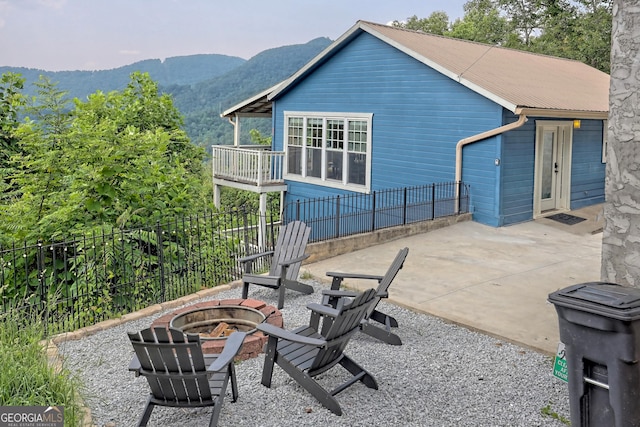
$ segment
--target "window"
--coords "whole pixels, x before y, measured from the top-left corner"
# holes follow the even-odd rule
[[[345,187],[358,191],[367,190],[369,180],[372,114],[332,113],[305,113],[285,112],[286,146],[288,179],[295,179],[311,182],[321,182],[324,186]]]

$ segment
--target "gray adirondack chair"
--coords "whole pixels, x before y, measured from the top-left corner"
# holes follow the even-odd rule
[[[396,319],[377,310],[378,303],[384,298],[388,298],[388,289],[398,273],[403,266],[409,251],[406,247],[399,251],[397,255],[385,274],[383,276],[357,273],[328,272],[326,274],[332,278],[331,290],[323,290],[323,303],[336,308],[342,303],[353,297],[356,293],[354,292],[339,290],[342,283],[345,278],[363,279],[375,280],[379,282],[376,292],[376,296],[374,302],[369,309],[360,326],[362,332],[392,345],[401,345],[402,342],[399,336],[391,332],[392,327],[398,327],[398,323]]]
[[[174,328],[156,327],[128,334],[136,354],[130,363],[129,370],[135,372],[136,376],[142,375],[146,377],[151,392],[144,411],[139,420],[138,426],[146,426],[155,406],[184,407],[190,408],[212,406],[213,410],[209,425],[216,427],[229,380],[232,388],[232,401],[237,401],[238,393],[233,360],[241,348],[246,332],[234,332],[228,337],[223,351],[219,355],[203,356],[199,335],[195,334],[186,334]]]
[[[305,326],[289,331],[264,323],[258,325],[258,329],[269,336],[266,347],[266,353],[261,383],[267,387],[271,386],[274,364],[277,364],[297,382],[308,391],[324,406],[337,415],[342,415],[342,409],[334,396],[358,381],[362,382],[369,388],[377,389],[378,385],[373,376],[343,352],[353,334],[358,330],[360,323],[375,298],[375,289],[370,289],[356,296],[352,301],[338,309],[316,303],[306,306],[312,311],[309,326]],[[338,364],[347,370],[352,376],[346,381],[330,391],[326,390],[313,378],[329,370]],[[324,333],[319,333],[322,323],[330,318],[330,325]]]
[[[311,229],[304,222],[294,221],[281,227],[279,233],[274,250],[248,256],[237,260],[243,265],[243,283],[242,298],[248,298],[249,285],[259,285],[279,290],[277,309],[282,309],[284,305],[285,289],[291,289],[306,294],[313,294],[313,287],[299,282],[298,277],[302,261],[308,257],[305,252]],[[253,264],[257,259],[271,256],[270,270],[267,275],[252,274]]]

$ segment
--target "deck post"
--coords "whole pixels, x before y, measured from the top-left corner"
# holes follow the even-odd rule
[[[265,247],[266,243],[266,219],[267,197],[267,193],[260,193],[259,202],[259,215],[258,238],[258,245],[261,251],[267,250]]]
[[[221,194],[220,185],[214,183],[213,195],[213,199],[214,205],[217,209],[219,209],[221,204]]]

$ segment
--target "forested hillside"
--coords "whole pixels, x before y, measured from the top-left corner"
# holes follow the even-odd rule
[[[171,86],[162,88],[172,95],[176,106],[185,116],[186,129],[193,142],[208,148],[213,144],[231,144],[233,140],[233,127],[219,116],[221,112],[243,100],[264,90],[289,77],[331,43],[329,38],[319,38],[302,45],[285,46],[264,51],[225,75],[190,86]],[[264,134],[270,132],[270,121],[256,120],[252,122],[246,121],[251,125],[243,125],[243,129],[246,133],[251,127],[255,127]]]
[[[305,44],[286,46],[263,51],[249,60],[223,55],[196,55],[168,58],[164,61],[152,59],[111,70],[91,71],[63,71],[59,72],[13,67],[0,67],[0,75],[7,72],[20,73],[26,80],[23,93],[30,96],[35,95],[37,88],[34,84],[41,74],[47,76],[51,82],[58,83],[57,90],[68,91],[68,97],[83,100],[89,95],[99,90],[106,93],[124,89],[130,81],[131,74],[136,71],[149,73],[150,78],[158,83],[161,92],[170,94],[174,100],[174,104],[184,117],[186,132],[194,144],[208,148],[214,144],[231,144],[233,140],[233,127],[219,116],[220,112],[288,77],[332,42],[326,38],[318,38]],[[258,120],[253,123],[263,134],[269,132],[269,126],[263,121]],[[249,131],[249,125],[244,130]]]
[[[205,54],[167,58],[163,61],[156,59],[149,59],[111,70],[87,71],[61,71],[55,72],[36,69],[16,67],[0,67],[0,75],[6,72],[20,73],[26,80],[24,91],[25,95],[36,96],[36,87],[32,84],[37,81],[40,75],[46,75],[53,82],[57,82],[59,89],[69,92],[69,97],[84,100],[86,96],[98,90],[109,92],[113,90],[122,90],[129,83],[131,73],[136,71],[149,73],[150,77],[162,87],[170,85],[190,85],[225,74],[243,64],[246,60],[236,57],[214,54]]]

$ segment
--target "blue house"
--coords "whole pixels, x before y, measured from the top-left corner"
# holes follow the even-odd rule
[[[285,201],[344,194],[369,193],[377,190],[444,182],[464,182],[470,189],[470,209],[474,220],[494,227],[530,220],[552,213],[566,211],[604,202],[605,157],[609,83],[609,75],[579,62],[359,21],[337,40],[287,80],[223,112],[236,127],[236,146],[226,155],[214,148],[214,157],[225,160],[214,166],[214,184],[240,187],[258,192],[281,191]],[[240,119],[245,116],[271,117],[273,125],[272,151],[252,160],[230,161],[231,152],[242,147],[238,139]],[[256,165],[257,176],[238,180],[238,170],[229,172],[229,164]]]

